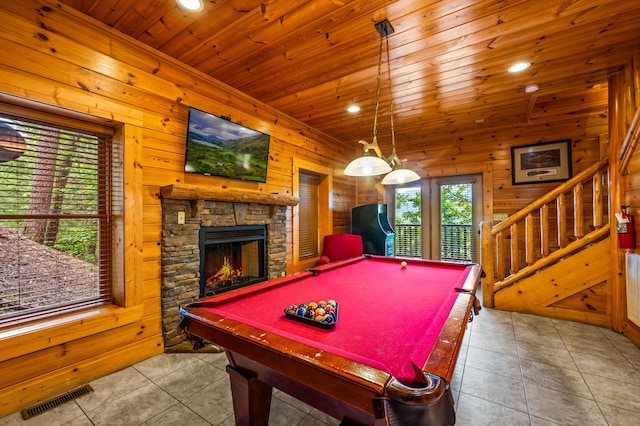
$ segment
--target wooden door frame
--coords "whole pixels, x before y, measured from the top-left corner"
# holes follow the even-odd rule
[[[465,165],[440,166],[421,171],[422,180],[429,180],[432,178],[468,175],[482,175],[482,212],[483,220],[493,220],[493,168],[490,162]],[[394,198],[395,187],[386,187],[384,193],[385,201],[389,206],[389,210],[395,212],[394,205]],[[429,245],[427,250],[423,240],[423,258],[428,250],[429,254],[431,249]],[[425,197],[424,185],[421,181],[422,191],[422,197]],[[480,259],[483,254],[480,252]]]
[[[484,182],[481,174],[477,173],[475,174],[455,175],[451,176],[433,177],[424,180],[422,204],[428,203],[427,215],[422,217],[429,220],[424,222],[428,224],[429,232],[423,232],[422,238],[423,250],[423,258],[428,254],[428,259],[437,260],[441,260],[441,253],[442,249],[440,245],[441,237],[440,217],[441,215],[441,193],[439,190],[442,185],[465,183],[471,183],[473,186],[473,200],[482,199]],[[480,230],[480,225],[484,218],[482,208],[475,203],[472,207],[473,223],[477,225],[475,231]],[[478,255],[476,260],[479,264],[480,258],[480,238],[476,238],[475,243],[474,252]],[[430,247],[425,251],[425,245]],[[481,185],[480,189],[475,185]]]

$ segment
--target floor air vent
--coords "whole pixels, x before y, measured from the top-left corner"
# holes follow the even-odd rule
[[[21,411],[23,419],[26,420],[56,408],[81,396],[91,393],[93,390],[90,385],[86,385],[75,389],[64,394],[49,400],[30,408]]]

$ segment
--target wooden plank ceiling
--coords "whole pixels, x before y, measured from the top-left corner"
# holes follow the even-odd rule
[[[378,52],[381,37],[373,25],[387,18],[395,31],[389,38],[393,109],[399,154],[414,152],[483,130],[492,130],[544,120],[574,117],[604,109],[607,77],[623,65],[640,43],[640,2],[629,0],[469,0],[447,1],[411,0],[206,0],[203,12],[189,13],[177,5],[175,0],[59,0],[64,3],[124,33],[349,144],[372,137]],[[378,139],[384,154],[390,153],[389,96],[385,62],[383,69]],[[509,74],[506,69],[518,60],[530,61],[533,66],[518,74]],[[358,114],[347,113],[347,107],[354,102],[362,108]],[[538,93],[525,93],[525,86],[535,83],[540,86]]]

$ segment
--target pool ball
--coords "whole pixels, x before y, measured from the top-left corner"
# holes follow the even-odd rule
[[[284,311],[288,314],[292,315],[296,315],[297,313],[298,307],[295,305],[291,305]]]
[[[404,268],[406,268],[407,264],[407,263],[406,261],[402,261],[401,263],[401,267]]]

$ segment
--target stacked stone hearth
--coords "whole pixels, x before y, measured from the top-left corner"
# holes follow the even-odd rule
[[[198,299],[200,290],[200,270],[199,233],[200,227],[214,226],[267,225],[267,248],[268,278],[274,278],[283,275],[286,270],[286,206],[251,203],[207,200],[194,202],[189,200],[175,199],[162,199],[162,239],[161,243],[162,275],[161,297],[162,301],[162,322],[165,350],[183,343],[184,337],[177,332],[180,319],[179,310],[180,306]],[[178,212],[185,212],[185,224],[178,224]]]

